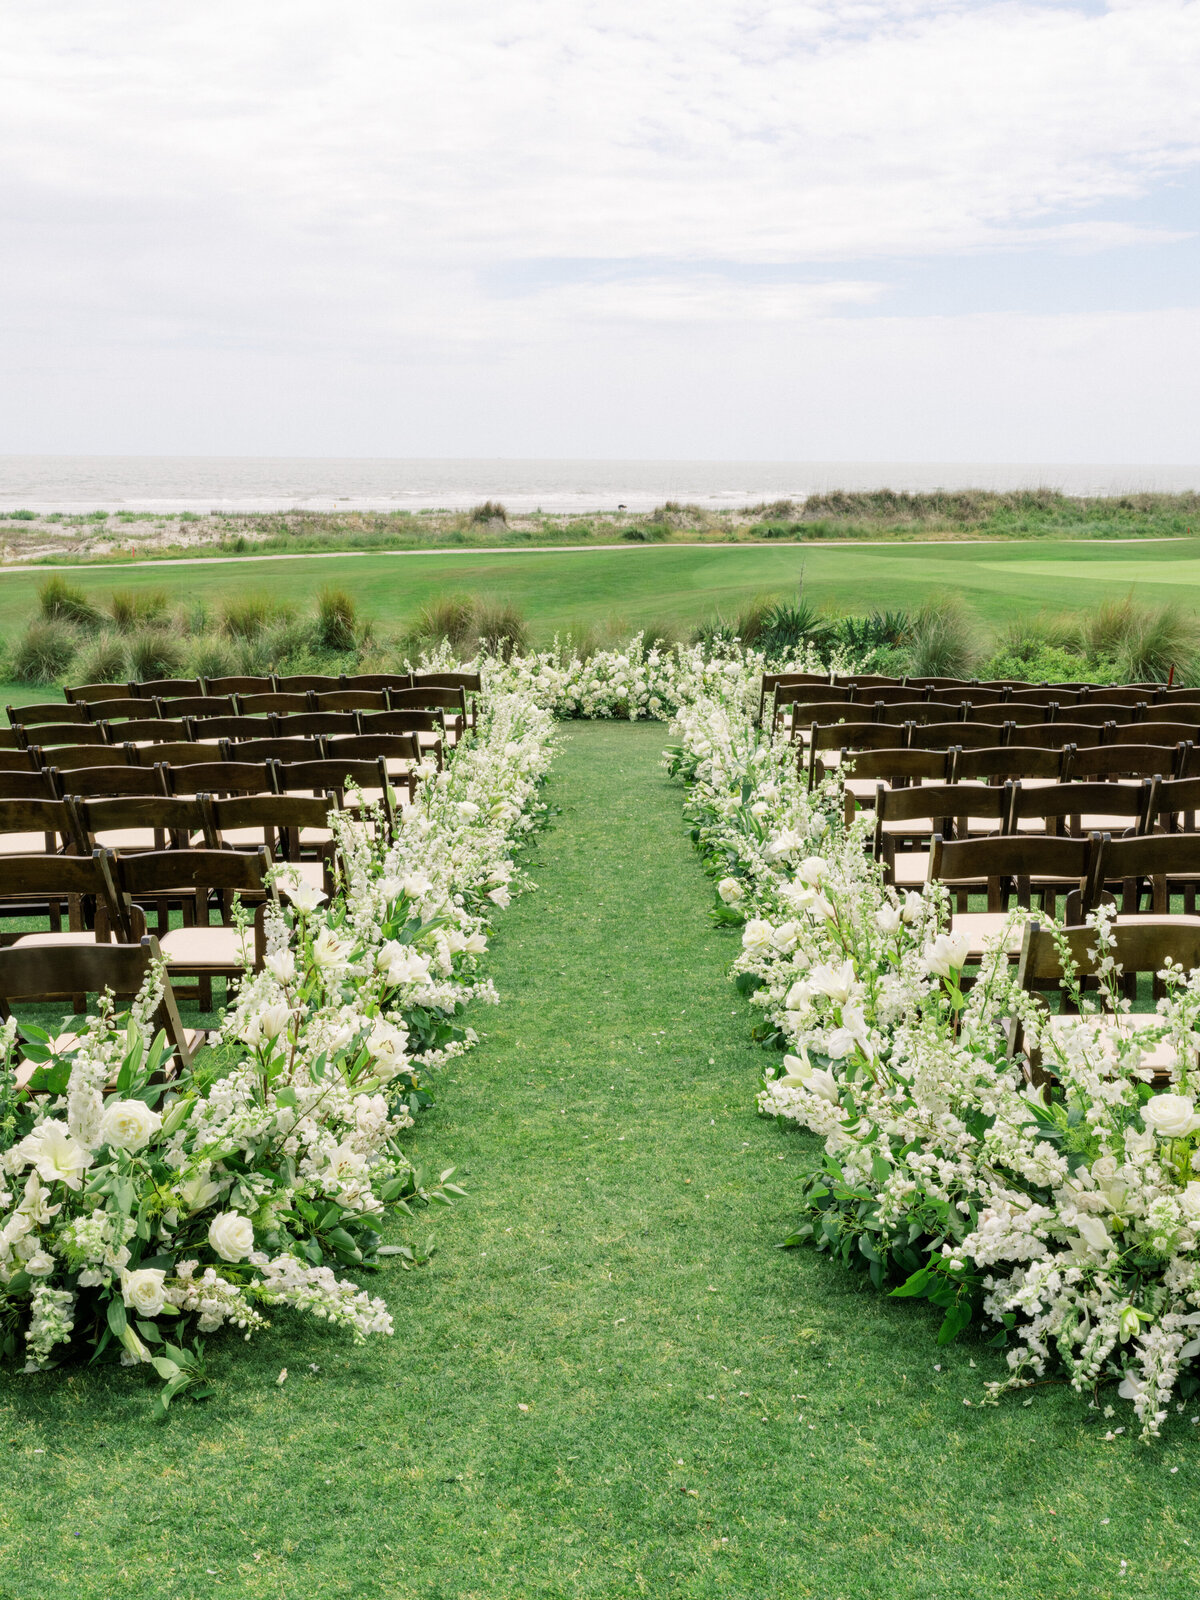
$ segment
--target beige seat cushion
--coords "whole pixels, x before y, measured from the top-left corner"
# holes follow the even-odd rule
[[[331,843],[333,836],[331,830],[325,828],[305,827],[300,830],[299,841],[300,845],[321,845]]]
[[[45,832],[0,833],[0,855],[46,855],[46,842],[47,836]]]
[[[895,873],[893,881],[897,888],[920,888],[926,883],[928,876],[930,851],[916,852],[897,852],[895,859]],[[986,878],[958,880],[942,880],[951,888],[986,888]]]
[[[220,836],[224,845],[236,848],[247,848],[261,846],[266,843],[266,830],[263,825],[246,827],[222,828]]]
[[[13,940],[13,946],[33,947],[37,946],[94,945],[96,941],[94,933],[86,931],[72,931],[54,932],[46,931],[22,934]]]
[[[103,831],[94,835],[95,845],[119,851],[150,851],[156,848],[155,830],[151,828],[122,828]]]
[[[198,969],[240,971],[247,962],[254,962],[254,935],[248,930],[243,944],[243,935],[234,927],[215,926],[211,927],[187,927],[171,930],[160,938],[160,947],[170,963],[190,971]]]
[[[1011,922],[1010,914],[1005,912],[970,912],[954,914],[951,919],[951,931],[964,934],[969,938],[971,957],[977,957],[982,954],[985,942],[997,938]],[[1011,929],[1004,948],[1013,956],[1020,953],[1024,928],[1022,922],[1017,922]]]

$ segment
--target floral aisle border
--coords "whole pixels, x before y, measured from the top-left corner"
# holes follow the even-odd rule
[[[331,899],[293,880],[288,903],[268,911],[266,969],[246,981],[222,1023],[218,1056],[163,1082],[165,1040],[149,1032],[162,984],[157,973],[126,1016],[107,1007],[58,1041],[9,1020],[0,1030],[0,1335],[7,1357],[25,1357],[27,1370],[52,1365],[69,1347],[97,1353],[114,1344],[126,1365],[151,1364],[163,1380],[162,1404],[184,1389],[204,1394],[203,1335],[229,1324],[250,1337],[272,1305],[287,1304],[344,1328],[356,1339],[393,1330],[388,1307],[335,1269],[372,1266],[382,1254],[379,1224],[387,1214],[457,1194],[448,1172],[426,1185],[399,1141],[426,1099],[422,1075],[476,1042],[462,1015],[470,1001],[495,1002],[495,990],[480,970],[490,917],[520,881],[512,848],[542,820],[538,791],[553,751],[553,717],[526,692],[496,688],[481,712],[478,731],[438,773],[429,764],[393,838],[373,814],[332,813],[345,873]],[[22,1062],[37,1062],[34,1097],[17,1090],[16,1070]]]
[[[742,950],[732,976],[762,1014],[755,1035],[782,1054],[781,1066],[765,1069],[759,1109],[813,1131],[824,1140],[824,1163],[804,1177],[798,1198],[801,1220],[788,1243],[808,1243],[866,1267],[877,1287],[929,1299],[945,1312],[938,1341],[948,1342],[977,1315],[991,1323],[1007,1355],[1008,1377],[986,1387],[986,1401],[1061,1370],[1080,1392],[1116,1380],[1148,1437],[1200,1387],[1200,1146],[1194,1063],[1200,1036],[1200,973],[1167,969],[1158,1025],[1114,1035],[1088,1016],[1050,1032],[1045,1011],[1017,989],[997,935],[969,990],[961,982],[966,943],[945,931],[949,901],[939,887],[901,897],[884,887],[861,822],[844,826],[839,783],[806,792],[789,749],[757,731],[747,708],[757,700],[757,665],[750,662],[741,674],[685,682],[667,767],[685,781],[694,841],[717,884],[716,920],[742,927]],[[1055,1087],[1032,1087],[1019,1061],[1008,1060],[1004,1023],[1019,1014],[1030,1044],[1054,1070]],[[1154,1094],[1143,1056],[1163,1039],[1175,1046],[1170,1091]],[[1111,945],[1108,918],[1093,919],[1100,955]],[[1120,971],[1104,958],[1109,996],[1117,1002]]]

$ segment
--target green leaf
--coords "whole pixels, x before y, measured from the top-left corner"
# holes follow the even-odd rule
[[[163,1356],[152,1356],[151,1363],[161,1377],[169,1382],[179,1377],[181,1369],[175,1361]]]
[[[108,1302],[106,1316],[109,1329],[115,1337],[122,1340],[127,1328],[127,1322],[126,1309],[122,1300],[116,1297],[111,1297]]]
[[[960,1297],[948,1310],[937,1335],[937,1344],[946,1345],[953,1341],[970,1322],[972,1317],[972,1308],[969,1300]]]
[[[891,1291],[892,1297],[918,1297],[926,1295],[936,1276],[929,1268],[923,1267],[913,1274],[903,1283]]]

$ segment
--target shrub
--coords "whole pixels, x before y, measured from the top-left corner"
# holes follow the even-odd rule
[[[217,634],[207,634],[190,640],[185,655],[185,675],[206,678],[235,676],[239,670],[239,664],[234,647],[228,640]]]
[[[912,616],[908,636],[912,674],[920,676],[967,678],[978,655],[976,619],[956,594],[942,594],[929,596]]]
[[[802,595],[798,594],[793,601],[780,600],[769,606],[759,617],[757,643],[769,658],[787,655],[807,643],[818,644],[829,634],[829,624]]]
[[[113,590],[108,603],[109,611],[118,629],[128,634],[150,626],[163,625],[167,622],[169,613],[169,599],[164,591],[151,589],[141,590]]]
[[[249,594],[243,597],[227,600],[222,608],[221,625],[226,633],[236,639],[254,639],[271,626],[289,618],[292,614],[292,608],[266,595]]]
[[[475,641],[476,647],[498,655],[504,660],[510,660],[513,655],[527,652],[530,644],[529,628],[521,612],[510,603],[485,601],[479,604],[474,621]]]
[[[343,590],[326,586],[321,590],[318,600],[317,637],[322,647],[331,651],[346,652],[353,650],[356,646],[360,625],[357,603]]]
[[[80,649],[73,665],[74,680],[80,683],[125,683],[131,678],[127,647],[122,637],[116,633],[104,630]]]
[[[1185,680],[1194,674],[1200,654],[1200,620],[1176,604],[1153,607],[1139,605],[1129,596],[1122,601],[1106,602],[1080,622],[1080,634],[1091,656],[1111,658],[1120,676],[1127,681],[1166,681],[1173,666],[1177,676]]]
[[[430,649],[444,643],[457,654],[465,653],[474,639],[474,621],[479,601],[470,593],[437,598],[428,602],[420,608],[410,629],[409,638],[416,645]]]
[[[468,515],[468,519],[471,524],[488,524],[494,522],[499,522],[507,524],[507,512],[504,504],[489,499],[471,509]]]
[[[978,675],[987,680],[1009,678],[1032,683],[1051,682],[1072,682],[1084,676],[1094,679],[1108,675],[1094,671],[1094,664],[1088,663],[1078,654],[1057,645],[1031,637],[1022,643],[1018,642],[1001,647],[980,666]]]
[[[32,622],[13,648],[10,670],[17,681],[49,685],[59,683],[67,676],[76,656],[78,644],[77,635],[69,624],[59,619],[42,619]]]
[[[64,622],[87,628],[94,627],[100,620],[100,612],[82,591],[69,583],[61,575],[55,574],[40,585],[38,591],[39,606],[43,619]]]
[[[675,645],[683,642],[683,634],[677,623],[670,619],[658,619],[645,624],[641,629],[645,648],[672,649]]]
[[[129,636],[128,649],[131,674],[134,680],[147,680],[169,677],[179,673],[184,661],[184,644],[170,632],[159,627],[147,626]]]
[[[33,510],[21,508],[4,514],[8,520],[31,521],[37,520],[38,514]]]

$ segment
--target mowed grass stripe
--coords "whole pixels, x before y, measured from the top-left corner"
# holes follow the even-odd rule
[[[804,589],[815,603],[850,612],[916,607],[931,589],[959,592],[985,619],[996,623],[1040,610],[1086,609],[1131,591],[1148,603],[1178,599],[1180,578],[1200,560],[1200,539],[1114,545],[1110,542],[1048,541],[957,545],[899,544],[865,547],[782,544],[536,552],[521,557],[485,552],[431,555],[411,562],[387,552],[313,560],[298,558],[244,566],[226,561],[117,570],[80,565],[68,577],[103,608],[114,590],[162,590],[178,606],[202,602],[217,614],[224,601],[256,591],[306,611],[323,585],[344,586],[385,632],[402,632],[429,599],[470,591],[519,606],[540,644],[571,625],[609,623],[623,629],[670,622],[685,633],[718,610],[730,617],[758,595]],[[10,642],[34,616],[45,573],[35,568],[5,574],[0,584],[0,630]]]
[[[0,1504],[0,1595],[94,1597],[402,1597],[406,1600],[658,1597],[1042,1600],[1193,1593],[1197,1502],[1196,1436],[1185,1415],[1152,1450],[1103,1436],[1114,1424],[1062,1388],[977,1411],[983,1379],[1000,1375],[1002,1359],[976,1342],[938,1351],[930,1308],[878,1297],[859,1275],[810,1252],[780,1253],[799,1167],[816,1159],[817,1141],[756,1118],[752,1092],[764,1058],[749,1041],[751,1014],[725,980],[735,941],[707,924],[711,893],[687,842],[679,798],[659,767],[662,727],[573,724],[548,788],[555,822],[531,853],[538,888],[501,917],[490,963],[502,1006],[471,1019],[488,1031],[483,1047],[450,1069],[413,1146],[431,1171],[456,1161],[471,1197],[437,1218],[440,1248],[430,1268],[406,1278],[390,1265],[377,1280],[396,1312],[397,1337],[358,1349],[286,1315],[250,1347],[213,1344],[217,1399],[149,1427],[149,1390],[126,1373],[94,1371],[9,1380],[2,1399],[9,1470]]]

